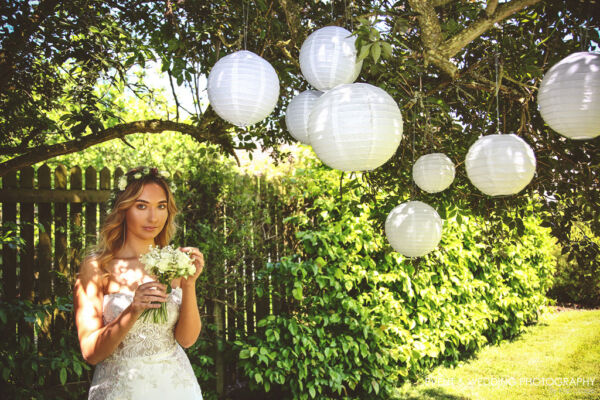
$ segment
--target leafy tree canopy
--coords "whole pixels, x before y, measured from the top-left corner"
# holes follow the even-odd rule
[[[74,0],[66,2],[55,0],[2,0],[0,69],[0,175],[63,154],[78,151],[98,143],[136,133],[182,132],[201,142],[213,143],[234,156],[234,149],[251,149],[258,146],[277,150],[279,144],[293,141],[282,122],[286,105],[294,94],[309,87],[301,76],[297,55],[304,39],[316,28],[333,24],[346,27],[358,35],[361,54],[367,56],[359,80],[383,87],[399,102],[405,119],[405,138],[394,157],[382,167],[363,176],[375,194],[378,190],[405,192],[411,187],[410,166],[417,157],[433,150],[447,153],[459,167],[458,184],[441,196],[501,218],[503,208],[523,203],[522,195],[498,200],[484,197],[468,184],[460,166],[469,147],[481,134],[516,132],[535,149],[538,162],[537,175],[526,191],[541,198],[550,217],[546,222],[566,244],[573,219],[592,223],[596,233],[600,230],[599,138],[582,142],[567,140],[548,128],[537,111],[536,94],[543,74],[549,67],[572,52],[597,48],[600,13],[597,1],[487,0],[316,1],[266,0],[211,1],[193,0]],[[245,47],[267,59],[277,71],[281,84],[281,99],[271,117],[247,131],[238,129],[217,117],[210,107],[203,112],[199,104],[204,89],[200,82],[220,57]],[[145,66],[153,60],[159,63],[175,85],[187,85],[197,105],[186,120],[179,119],[180,103],[176,101],[177,112],[167,118],[161,113],[143,120],[127,120],[115,94],[130,92],[152,100],[152,92],[131,69]]]

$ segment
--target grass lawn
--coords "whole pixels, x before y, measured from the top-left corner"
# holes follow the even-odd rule
[[[558,312],[553,308],[548,308],[546,313],[541,317],[539,323],[530,327],[514,341],[484,348],[478,353],[476,358],[462,363],[454,368],[438,367],[422,382],[415,385],[406,385],[399,390],[395,398],[415,400],[428,399],[456,400],[461,399],[509,400],[513,399],[546,400],[600,399],[600,310],[573,310]]]

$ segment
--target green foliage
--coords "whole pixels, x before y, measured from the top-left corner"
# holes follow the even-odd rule
[[[4,397],[18,399],[24,398],[47,399],[77,399],[86,394],[89,385],[87,372],[92,368],[82,359],[76,335],[70,330],[57,330],[51,333],[52,340],[48,331],[48,322],[58,316],[72,313],[72,298],[58,298],[49,304],[38,304],[18,299],[0,302],[0,319],[4,325],[3,334],[6,339],[0,349],[0,384],[3,388]],[[15,327],[16,320],[20,329],[33,327],[35,342],[26,335],[17,335],[15,340],[15,332],[8,331],[9,326]]]
[[[569,245],[557,248],[556,252],[558,257],[557,270],[555,276],[555,283],[549,292],[548,296],[562,303],[575,303],[591,307],[597,307],[600,303],[600,250],[600,239],[593,233],[587,225],[577,221],[572,226],[572,230],[569,236]]]
[[[356,178],[346,183],[341,200],[334,186],[339,173],[322,168],[314,167],[309,169],[299,169],[289,180],[293,185],[292,193],[303,196],[305,209],[286,221],[296,228],[301,250],[267,266],[259,278],[263,283],[256,295],[268,293],[268,281],[273,282],[271,295],[274,302],[287,304],[285,312],[266,317],[259,322],[259,334],[234,342],[240,353],[240,363],[250,380],[251,388],[260,388],[278,398],[376,398],[387,399],[399,381],[416,378],[439,363],[453,364],[488,343],[494,343],[516,336],[525,325],[536,320],[551,282],[555,259],[550,255],[553,243],[546,229],[539,227],[539,218],[531,213],[521,221],[522,234],[518,237],[509,226],[500,224],[497,231],[487,231],[485,221],[467,210],[443,202],[445,221],[443,241],[435,252],[418,260],[408,260],[391,251],[374,218],[378,215],[377,204],[361,202],[365,189]],[[389,208],[395,199],[381,194],[379,207]]]

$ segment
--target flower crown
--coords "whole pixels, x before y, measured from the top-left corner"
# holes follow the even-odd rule
[[[120,177],[117,182],[116,188],[112,192],[109,201],[112,206],[114,206],[116,198],[125,190],[128,185],[134,181],[139,180],[147,176],[151,176],[163,179],[167,182],[172,193],[176,193],[176,187],[174,183],[167,180],[172,175],[167,171],[159,171],[157,168],[141,167],[132,169]]]

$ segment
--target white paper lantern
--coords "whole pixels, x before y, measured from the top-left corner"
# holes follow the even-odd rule
[[[402,117],[399,107],[392,97],[382,89],[366,83],[357,83],[338,86],[322,95],[316,102],[310,114],[308,126],[309,139],[314,151],[321,161],[332,168],[347,171],[361,171],[372,170],[380,166],[393,156],[402,138]]]
[[[228,55],[220,59],[213,67],[209,75],[207,82],[208,97],[211,105],[217,114],[222,118],[238,126],[252,125],[266,118],[274,110],[279,94],[279,80],[273,67],[265,60],[259,56],[249,51],[243,50]]]
[[[465,160],[467,176],[480,191],[491,196],[509,195],[518,193],[532,180],[536,167],[536,160],[532,148],[521,138],[513,134],[496,134],[481,137],[470,147]]]
[[[398,252],[408,257],[417,257],[422,256],[432,251],[437,247],[442,236],[442,221],[436,210],[430,206],[420,201],[410,201],[401,204],[393,209],[389,214],[385,223],[385,230],[386,236],[391,246]]]
[[[290,102],[286,110],[285,118],[287,129],[294,138],[299,141],[306,144],[310,144],[307,129],[309,116],[312,109],[317,100],[324,92],[312,90],[306,90],[293,98]]]
[[[595,138],[600,135],[600,53],[579,52],[570,55],[553,66],[545,75],[539,88],[538,97],[539,110],[544,121],[554,130],[565,137],[578,140]]]
[[[311,33],[301,46],[299,58],[302,73],[306,80],[314,87],[322,91],[331,89],[338,85],[354,82],[359,75],[362,65],[362,61],[357,63],[357,54],[355,46],[356,37],[351,35],[349,31],[343,28],[335,26],[328,26]]]
[[[415,163],[412,170],[413,174],[413,178],[418,187],[427,192],[431,193],[435,193],[443,191],[451,185],[455,176],[455,167],[452,161],[443,153],[431,153],[420,157]]]

